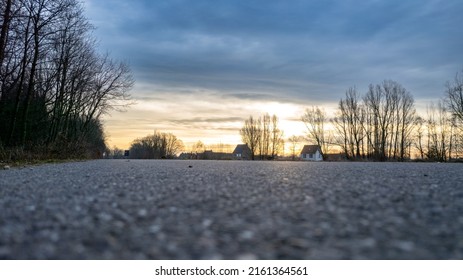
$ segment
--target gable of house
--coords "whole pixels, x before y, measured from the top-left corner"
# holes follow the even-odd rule
[[[301,159],[306,160],[311,160],[318,161],[323,160],[323,157],[321,153],[321,149],[320,146],[316,145],[304,145],[304,146],[300,154]]]
[[[241,144],[237,145],[233,152],[233,155],[238,158],[250,158],[251,154],[251,151],[247,145],[248,144]]]

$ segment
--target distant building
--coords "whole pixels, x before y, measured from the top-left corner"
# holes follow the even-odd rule
[[[211,150],[207,150],[202,153],[198,153],[197,156],[198,159],[211,160],[227,160],[232,159],[232,155],[229,153],[218,152],[214,152]]]
[[[188,153],[185,152],[181,153],[178,157],[178,159],[184,159],[182,160],[191,159],[197,159],[197,155],[194,153]]]
[[[321,149],[320,146],[316,145],[304,145],[304,146],[300,154],[300,158],[303,160],[310,161],[323,161],[323,157],[321,153]]]
[[[323,159],[326,161],[346,161],[347,159],[344,153],[333,153],[331,154],[325,154]]]
[[[241,144],[237,145],[232,154],[235,159],[251,159],[251,151],[247,145],[248,144]]]

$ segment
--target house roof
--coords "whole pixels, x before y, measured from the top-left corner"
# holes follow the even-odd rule
[[[317,150],[320,151],[321,151],[320,146],[318,145],[304,145],[304,146],[300,154],[315,154]]]
[[[233,154],[239,154],[250,153],[250,150],[248,146],[246,145],[248,144],[238,144],[235,149],[234,148]]]

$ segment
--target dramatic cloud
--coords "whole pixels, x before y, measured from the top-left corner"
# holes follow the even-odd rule
[[[386,78],[398,81],[414,95],[418,103],[438,98],[442,95],[444,83],[463,67],[463,37],[461,33],[461,14],[463,4],[460,0],[362,1],[358,0],[326,1],[295,0],[251,1],[206,0],[132,1],[112,0],[108,1],[86,0],[85,4],[91,21],[97,26],[96,35],[100,40],[102,49],[111,51],[112,55],[131,63],[137,82],[133,95],[138,101],[159,104],[159,112],[154,109],[149,119],[154,123],[169,119],[169,113],[161,111],[165,100],[174,99],[177,111],[191,105],[184,100],[197,100],[202,98],[219,103],[196,109],[190,120],[197,120],[198,129],[205,129],[222,118],[244,119],[252,110],[243,111],[224,108],[227,103],[247,105],[275,102],[305,106],[312,104],[333,106],[349,86],[355,85],[363,92],[370,83],[379,83]],[[193,129],[185,123],[172,121],[176,126]]]

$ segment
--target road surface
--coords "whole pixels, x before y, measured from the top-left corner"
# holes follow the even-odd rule
[[[98,160],[0,170],[0,259],[463,259],[463,165],[431,163],[267,162],[232,161]]]

